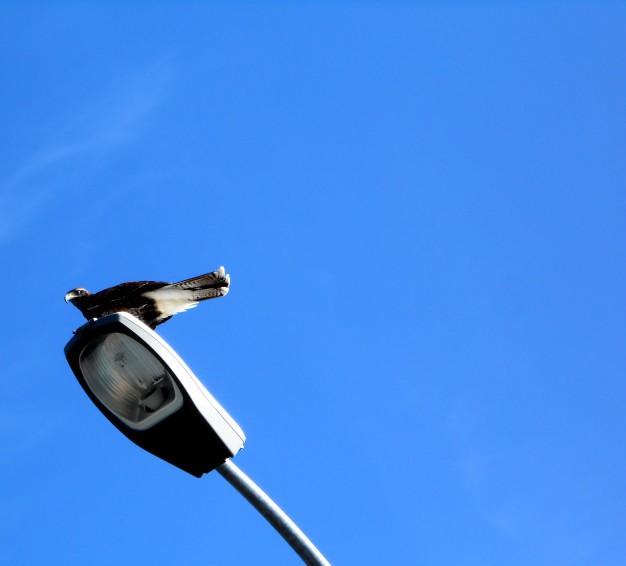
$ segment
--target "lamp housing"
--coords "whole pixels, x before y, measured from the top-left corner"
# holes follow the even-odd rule
[[[176,353],[159,335],[132,315],[120,312],[89,321],[78,329],[65,347],[66,358],[80,385],[100,411],[128,438],[143,449],[197,477],[214,469],[243,448],[245,436],[242,430],[207,390]]]

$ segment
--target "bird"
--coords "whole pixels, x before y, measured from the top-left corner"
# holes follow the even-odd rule
[[[126,282],[103,290],[93,294],[83,288],[77,288],[70,291],[65,295],[65,302],[70,303],[80,310],[87,320],[95,319],[117,312],[127,312],[140,320],[154,330],[159,325],[167,321],[176,314],[197,306],[200,301],[221,297],[229,293],[230,279],[223,266],[216,271],[174,283],[155,281],[144,281]]]

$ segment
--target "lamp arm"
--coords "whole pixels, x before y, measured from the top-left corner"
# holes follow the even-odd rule
[[[244,473],[230,460],[227,460],[215,469],[255,507],[289,544],[308,566],[330,566],[330,564],[313,544],[289,517]]]

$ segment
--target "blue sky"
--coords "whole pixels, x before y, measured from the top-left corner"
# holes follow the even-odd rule
[[[225,265],[232,276],[231,294],[177,317],[158,329],[247,433],[246,447],[234,461],[285,509],[333,564],[620,565],[626,561],[625,269],[626,4],[617,2],[461,2],[147,3],[37,3],[0,5],[1,133],[0,176],[4,391],[0,404],[0,555],[6,564],[299,564],[297,557],[260,516],[216,473],[195,479],[136,448],[102,417],[79,388],[63,357],[63,347],[83,318],[62,296],[77,285],[96,291],[130,279],[181,280]]]

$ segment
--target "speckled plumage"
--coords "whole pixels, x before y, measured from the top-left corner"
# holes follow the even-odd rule
[[[127,312],[136,317],[153,329],[169,319],[174,315],[194,307],[201,301],[226,295],[229,290],[230,278],[222,266],[217,271],[175,283],[152,281],[127,282],[92,294],[81,287],[66,293],[65,300],[76,306],[87,319],[99,318],[115,312]]]

